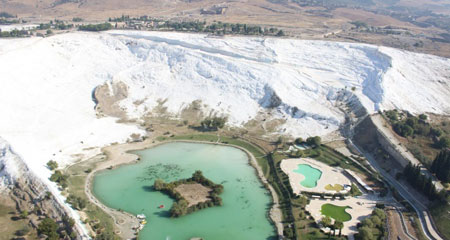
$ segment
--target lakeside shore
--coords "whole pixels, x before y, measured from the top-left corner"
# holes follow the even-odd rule
[[[123,165],[136,163],[139,160],[140,156],[129,152],[132,151],[147,149],[155,147],[159,145],[176,142],[198,143],[219,145],[233,147],[241,150],[245,152],[249,160],[249,164],[254,168],[260,181],[266,186],[272,197],[272,201],[273,205],[268,214],[269,219],[275,227],[276,232],[279,236],[283,235],[282,215],[279,203],[279,198],[272,186],[268,182],[264,175],[263,171],[257,162],[256,158],[245,148],[235,145],[215,142],[188,140],[178,140],[156,141],[156,137],[152,138],[149,138],[141,142],[136,142],[113,145],[108,146],[102,149],[102,152],[107,156],[106,161],[100,162],[88,175],[85,184],[85,193],[89,200],[91,202],[99,207],[109,215],[112,217],[116,226],[119,230],[118,235],[125,239],[136,237],[136,232],[132,229],[140,225],[138,219],[134,216],[128,213],[107,207],[96,198],[92,191],[93,185],[93,179],[96,173]]]

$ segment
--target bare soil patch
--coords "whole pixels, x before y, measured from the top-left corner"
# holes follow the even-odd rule
[[[188,201],[188,207],[196,205],[199,203],[207,201],[211,199],[209,197],[211,189],[202,185],[197,183],[192,183],[194,184],[182,184],[176,187],[175,189],[182,197]]]

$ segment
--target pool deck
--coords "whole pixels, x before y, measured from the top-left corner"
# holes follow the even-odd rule
[[[345,187],[344,185],[351,186],[351,181],[342,173],[342,169],[338,168],[334,168],[327,165],[318,161],[308,158],[294,158],[283,160],[280,165],[282,171],[288,175],[291,186],[295,194],[300,195],[302,191],[310,192],[323,193],[337,193],[333,190],[326,190],[325,186],[329,184],[333,185],[335,184],[339,184]],[[299,164],[307,164],[312,167],[316,168],[322,172],[321,178],[317,181],[317,186],[312,188],[308,188],[303,186],[300,182],[304,180],[304,175],[293,171],[297,169]],[[349,191],[345,189],[339,192],[344,193]]]
[[[357,224],[365,218],[370,216],[376,205],[378,199],[373,195],[368,195],[366,194],[357,198],[351,198],[343,200],[319,199],[311,199],[310,204],[306,205],[306,209],[311,215],[318,224],[324,216],[321,212],[322,205],[327,203],[332,204],[338,206],[350,206],[345,211],[351,215],[352,219],[346,222],[344,222],[344,226],[342,230],[343,235],[351,236],[358,232],[357,228]],[[328,228],[322,228],[326,232],[331,230]],[[338,233],[338,231],[335,232]]]

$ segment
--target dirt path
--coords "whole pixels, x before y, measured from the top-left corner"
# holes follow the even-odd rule
[[[408,233],[404,231],[407,230],[403,224],[402,220],[402,216],[400,216],[400,213],[394,208],[388,207],[390,208],[386,211],[387,213],[388,220],[389,224],[389,231],[390,233],[389,238],[392,239],[410,239],[414,240],[417,238],[413,238],[409,236],[408,237]]]
[[[92,188],[92,184],[95,173],[122,165],[127,164],[135,163],[139,160],[139,156],[134,154],[128,153],[128,151],[145,149],[153,147],[162,143],[155,143],[155,138],[153,137],[141,142],[128,143],[108,146],[102,149],[103,153],[107,155],[107,160],[98,164],[87,176],[85,186],[85,193],[89,200],[100,208],[113,218],[113,220],[120,232],[118,235],[123,239],[133,239],[136,235],[136,231],[133,229],[139,226],[139,222],[136,217],[128,213],[107,207],[98,200],[93,194],[91,190]]]

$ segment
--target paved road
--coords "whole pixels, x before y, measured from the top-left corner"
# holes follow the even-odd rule
[[[444,240],[439,235],[432,222],[428,212],[427,211],[427,207],[418,200],[409,192],[407,188],[400,183],[393,177],[388,173],[382,169],[371,155],[365,152],[360,149],[350,140],[349,142],[368,159],[369,163],[382,175],[387,182],[391,184],[406,201],[408,201],[418,214],[424,232],[428,239],[435,240]]]
[[[405,146],[402,145],[393,132],[390,128],[384,126],[388,124],[382,116],[378,114],[373,114],[375,115],[370,115],[370,117],[375,125],[378,129],[389,141],[395,148],[395,150],[399,153],[407,160],[413,164],[422,166],[421,162],[414,157],[411,152],[407,150]],[[431,177],[436,188],[439,191],[443,189],[443,185],[424,167],[421,168],[421,173],[422,173],[428,177]]]

